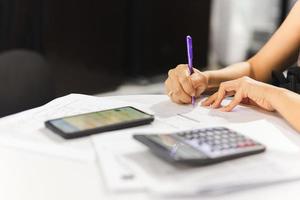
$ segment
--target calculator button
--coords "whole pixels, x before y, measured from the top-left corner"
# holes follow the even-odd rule
[[[205,154],[210,155],[215,157],[236,154],[243,152],[249,147],[255,148],[255,146],[260,144],[236,132],[226,128],[208,128],[206,129],[201,129],[189,131],[185,131],[177,134],[177,135],[184,143],[188,144],[199,151],[203,152]]]
[[[215,143],[211,140],[206,142],[205,143],[209,145],[213,145]]]
[[[223,136],[217,135],[216,135],[213,137],[217,140],[221,139],[222,137]],[[223,138],[224,138],[225,137],[223,137]]]
[[[225,138],[229,138],[229,135],[225,133],[224,133],[219,137]]]
[[[231,143],[229,144],[231,148],[237,148],[239,146],[235,143]]]

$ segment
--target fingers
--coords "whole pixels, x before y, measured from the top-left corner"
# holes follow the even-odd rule
[[[172,83],[172,89],[171,87],[172,94],[171,98],[174,102],[182,104],[182,103],[184,104],[191,103],[191,96],[186,93],[185,92],[177,80],[175,80],[171,79]]]
[[[181,104],[185,103],[183,104],[191,103],[191,96],[186,93],[180,84],[176,77],[177,76],[170,75],[166,82],[167,92],[168,93],[172,92],[169,95],[173,102]]]
[[[195,97],[200,97],[201,94],[205,92],[206,88],[202,87],[200,87],[196,89],[196,93]]]
[[[217,92],[205,100],[202,104],[204,106],[210,106],[213,108],[220,108],[221,106],[222,101],[228,96],[235,94],[239,88],[236,82],[237,81],[229,81],[221,84],[220,85],[218,92]],[[243,100],[238,98],[237,94],[234,96],[236,96],[234,102],[232,103],[236,103],[239,100],[238,104],[239,103]],[[236,106],[235,104],[231,104],[230,107],[227,107],[226,110],[230,110],[230,108],[232,108]]]
[[[183,74],[177,74],[178,79],[181,86],[185,92],[191,96],[195,96],[196,95],[196,91],[193,86],[191,79],[187,75]]]
[[[206,76],[199,72],[192,74],[190,77],[193,87],[194,88],[196,88],[196,92],[195,96],[197,97],[201,97],[199,96],[207,89],[208,85],[208,81]]]
[[[179,65],[174,69],[169,71],[169,77],[176,79],[177,79],[185,93],[186,93],[191,96],[200,96],[200,95],[207,87],[207,77],[202,73],[198,70],[194,69],[195,73],[191,75],[190,74],[189,70],[187,65]]]
[[[192,96],[200,96],[200,94],[206,89],[204,89],[200,87],[196,89],[195,90],[194,84],[192,80],[187,65],[180,65],[173,69],[169,70],[168,74],[168,78],[165,82],[166,92],[168,95],[172,100],[173,101],[177,103],[191,103]],[[202,80],[198,76],[197,81]],[[197,73],[201,73],[198,70]]]
[[[209,97],[204,101],[203,101],[201,105],[204,106],[209,106],[214,102],[218,95],[218,92],[215,93]]]
[[[191,96],[197,96],[197,89],[204,84],[200,82],[204,82],[201,77],[202,76],[200,71],[196,70],[195,69],[195,73],[190,76],[190,73],[187,65],[180,65],[174,70],[175,72],[175,76],[177,76],[180,83],[185,92]]]
[[[239,92],[240,93],[236,93],[236,94],[231,102],[226,106],[220,109],[221,111],[228,112],[232,111],[234,108],[242,102],[243,98],[242,94]]]
[[[207,80],[208,78],[204,75],[205,74],[200,72],[200,71],[195,71],[195,73],[190,76],[191,81],[193,86],[193,88],[197,88],[202,87],[206,88],[208,84],[208,80]]]
[[[169,70],[168,75],[168,79],[165,81],[166,91],[168,95],[174,102],[179,103],[191,103],[192,96],[193,97],[198,97],[206,90],[208,83],[208,79],[205,74],[196,69],[194,74],[190,75],[190,73],[187,65],[179,65],[174,69]]]
[[[265,88],[266,86],[259,82],[253,80],[248,77],[244,77],[231,81],[225,82],[220,85],[218,92],[206,99],[202,104],[204,106],[211,106],[214,108],[219,108],[224,98],[234,93],[235,95],[229,104],[221,109],[219,110],[223,111],[228,112],[232,111],[235,107],[241,103],[244,103],[259,106],[267,110],[274,110],[269,103],[265,104],[264,97],[266,92]]]
[[[221,105],[221,103],[226,96],[226,87],[225,89],[224,85],[221,85],[219,89],[215,100],[213,104],[212,103],[212,108],[219,108]]]

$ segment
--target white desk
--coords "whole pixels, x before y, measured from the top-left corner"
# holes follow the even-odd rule
[[[85,200],[114,199],[135,199],[139,200],[146,199],[154,199],[142,193],[136,194],[112,194],[106,191],[99,168],[94,160],[84,162],[79,160],[65,159],[62,157],[48,156],[43,153],[39,153],[21,149],[8,145],[0,144],[0,199],[11,200],[54,200]],[[300,182],[294,182],[255,189],[212,198],[215,199],[252,199],[298,199],[300,195]],[[166,96],[123,96],[121,97],[104,97],[105,100],[120,100],[133,105],[137,103],[145,105],[147,107],[160,104],[162,105],[166,104],[168,100]],[[294,130],[282,120],[275,116],[271,116],[275,125],[285,132],[288,137],[300,146],[300,138]],[[88,138],[75,140],[76,145],[83,146],[91,152],[91,156],[93,156],[93,148]],[[200,199],[213,199],[208,197]]]

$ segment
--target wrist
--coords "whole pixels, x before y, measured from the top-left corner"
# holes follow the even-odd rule
[[[206,87],[204,92],[202,93],[206,95],[211,95],[218,91],[219,84],[215,84],[213,78],[213,71],[206,71],[201,73],[206,77]]]
[[[206,89],[208,90],[216,88],[220,87],[218,86],[220,85],[213,83],[215,82],[213,76],[213,71],[207,71],[203,72],[203,74],[206,78],[206,82],[207,80],[206,85],[207,85]]]
[[[210,82],[210,75],[209,71],[206,71],[201,73],[206,77],[206,85],[208,86]]]
[[[267,101],[270,102],[271,106],[276,110],[278,111],[278,107],[280,107],[281,102],[282,104],[282,99],[289,91],[283,88],[272,86],[272,91],[267,92],[268,96],[267,94]]]

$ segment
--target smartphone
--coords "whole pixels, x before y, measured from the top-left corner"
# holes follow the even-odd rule
[[[71,116],[50,120],[45,122],[45,126],[66,139],[69,139],[86,136],[103,132],[138,126],[148,124],[154,120],[154,116],[146,113],[133,107],[128,106],[126,107],[117,108],[95,112]]]

